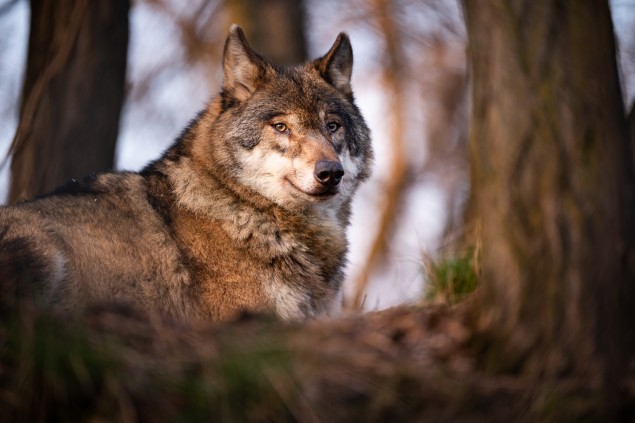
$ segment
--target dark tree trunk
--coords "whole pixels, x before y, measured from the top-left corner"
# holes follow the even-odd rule
[[[226,2],[231,18],[245,30],[254,49],[262,54],[273,62],[280,65],[290,65],[304,62],[307,58],[307,46],[305,34],[305,19],[304,0],[231,0]]]
[[[482,230],[482,286],[478,311],[478,328],[494,335],[490,358],[498,360],[497,364],[542,377],[570,374],[588,378],[591,387],[613,386],[626,358],[622,343],[632,324],[632,295],[634,252],[633,166],[616,64],[614,34],[608,3],[604,0],[580,2],[545,0],[528,1],[464,0],[473,76],[473,109],[470,141],[472,150],[474,205]]]
[[[630,139],[631,147],[633,155],[633,162],[635,165],[635,99],[631,105],[629,114],[628,115],[628,123]]]
[[[12,176],[9,200],[14,201],[25,199],[48,191],[72,178],[80,178],[90,173],[113,168],[115,147],[119,128],[119,119],[124,97],[129,30],[128,25],[129,0],[31,0],[31,27],[27,65],[19,125],[13,145]]]

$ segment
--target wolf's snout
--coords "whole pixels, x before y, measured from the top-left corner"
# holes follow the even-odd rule
[[[319,160],[316,165],[314,172],[315,178],[323,185],[328,188],[334,187],[340,183],[344,174],[344,169],[339,161],[323,160]]]

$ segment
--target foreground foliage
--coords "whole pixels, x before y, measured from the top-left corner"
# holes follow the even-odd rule
[[[424,419],[463,421],[528,421],[597,420],[605,414],[607,403],[598,392],[589,391],[583,380],[528,381],[517,375],[486,374],[478,370],[473,334],[465,326],[463,312],[442,307],[410,307],[294,326],[252,317],[224,326],[187,326],[156,316],[149,316],[125,307],[97,307],[73,318],[34,311],[14,313],[4,317],[1,331],[0,406],[7,421],[69,421],[101,419],[112,421],[313,421],[384,421],[389,418],[415,422]],[[619,417],[634,417],[626,396],[618,407]]]

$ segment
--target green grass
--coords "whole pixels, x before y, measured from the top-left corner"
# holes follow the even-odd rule
[[[440,301],[450,304],[455,304],[463,299],[475,290],[478,285],[478,251],[475,247],[470,247],[461,252],[445,255],[435,259],[425,259],[425,266],[427,281],[425,289],[425,298],[429,301]]]

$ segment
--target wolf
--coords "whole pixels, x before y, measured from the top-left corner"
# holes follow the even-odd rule
[[[109,172],[90,176],[82,181],[74,180],[52,193],[33,200],[0,208],[0,281],[4,298],[22,298],[65,311],[79,310],[95,302],[121,302],[189,321],[225,321],[245,313],[272,314],[283,320],[303,320],[328,312],[339,299],[346,264],[347,246],[346,229],[350,221],[352,199],[360,184],[370,176],[373,154],[369,130],[354,100],[351,84],[353,57],[349,37],[341,32],[328,52],[319,59],[293,67],[277,67],[251,49],[242,30],[233,24],[226,39],[222,62],[224,77],[221,93],[190,123],[173,145],[158,159],[138,172]]]

